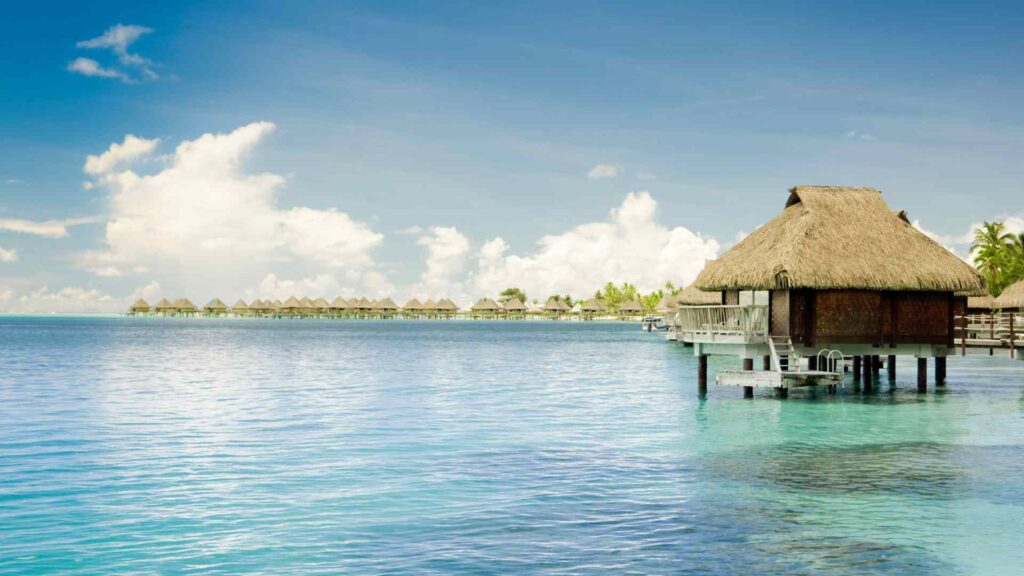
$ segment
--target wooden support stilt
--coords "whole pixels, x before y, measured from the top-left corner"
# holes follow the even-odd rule
[[[937,387],[945,386],[946,382],[946,357],[937,357],[934,359],[935,365],[935,383]]]
[[[698,358],[698,393],[700,397],[705,397],[707,393],[707,355],[701,354]]]
[[[809,356],[808,359],[808,370],[816,370],[818,369],[817,362],[817,356]]]
[[[917,391],[923,393],[927,391],[927,358],[919,358],[917,360]]]
[[[1015,316],[1014,312],[1009,312],[1009,346],[1010,350],[1009,354],[1011,359],[1015,357]]]
[[[864,392],[871,392],[873,385],[873,360],[871,355],[864,355],[862,358],[863,384],[863,388]]]
[[[878,377],[880,374],[881,364],[881,360],[879,355],[874,355],[870,358],[872,358],[872,372],[875,377]]]
[[[887,360],[887,369],[888,379],[893,382],[896,378],[896,355],[888,355]]]
[[[774,393],[776,398],[783,399],[788,398],[788,388],[784,387],[778,387],[774,389]]]
[[[753,371],[753,358],[743,358],[743,370],[748,371]],[[753,398],[753,386],[743,386],[743,398]]]
[[[861,379],[861,356],[853,356],[853,380],[858,383]]]

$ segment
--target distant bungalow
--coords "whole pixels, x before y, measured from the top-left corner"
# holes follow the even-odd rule
[[[186,316],[194,316],[198,311],[195,305],[191,301],[186,298],[180,298],[174,302],[174,308],[176,313]]]
[[[1005,311],[1024,312],[1024,278],[1003,290],[999,297],[994,300],[993,307]]]
[[[140,298],[135,301],[129,308],[129,313],[133,315],[142,314],[149,314],[151,307],[145,300]]]
[[[635,300],[631,300],[620,305],[618,309],[619,316],[624,319],[642,316],[645,309],[641,303]]]
[[[480,317],[491,318],[495,317],[501,310],[501,307],[492,299],[488,298],[482,298],[470,308],[471,314],[474,318]]]
[[[501,304],[501,308],[504,313],[510,317],[515,318],[524,318],[527,308],[517,297],[513,296],[503,303]]]
[[[700,358],[698,380],[701,395],[706,391],[707,354],[728,354],[742,357],[745,371],[719,374],[718,383],[743,384],[745,396],[752,395],[752,386],[772,386],[783,397],[791,386],[813,384],[817,353],[831,348],[853,358],[854,380],[859,381],[861,364],[865,370],[864,389],[869,389],[881,363],[879,354],[887,354],[891,378],[894,374],[896,354],[918,357],[918,389],[926,389],[927,358],[935,358],[936,382],[942,386],[945,378],[945,358],[954,342],[953,315],[958,293],[979,291],[985,285],[978,271],[912,226],[904,212],[891,211],[877,189],[818,186],[792,187],[783,213],[757,229],[716,260],[710,261],[694,283],[697,289],[720,292],[722,306],[679,306],[674,323],[681,337],[694,344],[694,354]],[[754,357],[769,357],[773,374],[760,376],[752,372]],[[794,375],[801,355],[809,358],[808,375]]]
[[[606,310],[605,306],[597,298],[592,298],[583,303],[580,309],[584,319],[589,320],[593,319],[594,316],[604,313]]]

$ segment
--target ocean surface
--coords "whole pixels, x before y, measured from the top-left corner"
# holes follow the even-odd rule
[[[1024,362],[988,356],[950,358],[947,390],[917,394],[912,359],[901,363],[894,388],[884,378],[878,393],[812,397],[802,391],[780,401],[766,394],[744,401],[738,389],[713,389],[705,402],[696,396],[696,363],[689,350],[625,323],[333,321],[0,317],[0,574],[627,574],[1021,574],[1024,569]],[[710,369],[739,366],[734,358],[712,358]]]

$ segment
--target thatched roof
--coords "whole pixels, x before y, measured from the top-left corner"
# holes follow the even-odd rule
[[[301,302],[295,297],[291,295],[279,308],[286,309],[298,309],[303,307]]]
[[[433,300],[429,298],[421,304],[421,309],[426,310],[438,310],[438,305]]]
[[[249,309],[253,310],[257,310],[265,308],[266,304],[261,300],[257,298],[252,301],[249,305]]]
[[[586,312],[600,312],[605,311],[605,306],[600,301],[595,298],[593,298],[583,303],[581,307],[581,311]]]
[[[553,298],[549,298],[542,308],[544,311],[555,312],[559,312],[564,309],[560,306],[560,301]]]
[[[560,308],[563,312],[568,312],[572,311],[573,307],[570,307],[566,301],[564,300],[560,300],[559,299],[558,304]]]
[[[990,310],[994,308],[994,304],[995,298],[989,295],[983,296],[971,296],[967,298],[967,309],[981,309]]]
[[[150,306],[144,299],[140,298],[135,301],[130,307],[131,310],[149,310]]]
[[[791,189],[783,212],[753,232],[716,260],[709,261],[695,283],[698,288],[708,291],[731,290],[762,290],[795,288],[924,291],[950,291],[973,290],[983,285],[982,276],[969,265],[911,225],[904,214],[891,211],[877,189],[821,186],[799,186]]]
[[[637,301],[633,300],[625,303],[619,306],[619,312],[644,312],[644,307]]]
[[[313,307],[319,310],[327,310],[330,306],[326,300],[322,297],[319,297],[312,301]]]
[[[349,303],[345,299],[340,296],[338,296],[330,303],[329,307],[332,309],[345,309],[349,307]]]
[[[446,298],[441,298],[435,305],[437,310],[454,311],[458,311],[458,306],[454,302]]]
[[[499,305],[493,300],[489,298],[482,298],[471,307],[471,311],[497,311],[501,309]]]
[[[526,306],[516,297],[512,297],[501,305],[503,309],[507,311],[518,312],[527,310]]]
[[[376,308],[380,309],[389,310],[396,310],[398,307],[394,301],[390,297],[386,297],[376,303]]]
[[[299,301],[302,308],[310,309],[315,307],[313,302],[310,298],[306,297],[302,297]]]
[[[164,298],[161,298],[155,306],[155,310],[161,310],[170,309],[174,308],[174,305]]]
[[[678,293],[673,298],[674,305],[673,308],[680,306],[720,305],[722,302],[722,295],[720,291],[705,291],[698,289],[693,283]]]
[[[416,310],[422,308],[422,304],[416,299],[412,298],[405,303],[402,308],[406,310]]]
[[[1006,288],[994,302],[995,307],[1001,309],[1005,309],[1024,308],[1024,277],[1022,279]]]
[[[204,306],[204,310],[227,310],[227,305],[218,298],[214,298],[208,303]]]
[[[661,299],[655,309],[660,312],[666,312],[676,308],[677,304],[674,300],[674,295],[670,294],[665,294]]]
[[[187,311],[193,311],[197,309],[194,304],[186,298],[180,298],[174,302],[174,307],[180,310]]]
[[[246,303],[241,299],[239,299],[233,304],[231,308],[234,310],[244,310],[248,309],[248,307]]]

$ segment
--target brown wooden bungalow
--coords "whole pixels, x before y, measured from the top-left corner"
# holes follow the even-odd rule
[[[509,318],[515,318],[517,319],[524,318],[528,308],[515,296],[500,304],[502,312]]]
[[[140,315],[149,314],[151,309],[150,305],[143,299],[139,298],[130,306],[129,311],[129,315]]]
[[[845,357],[853,357],[854,380],[859,380],[860,364],[864,364],[866,389],[879,368],[881,355],[888,355],[890,376],[894,377],[895,355],[917,356],[919,390],[926,384],[926,358],[936,358],[936,383],[944,383],[945,357],[954,344],[954,316],[958,293],[976,292],[985,286],[981,275],[972,267],[912,226],[904,213],[891,210],[877,189],[823,186],[799,186],[791,189],[783,212],[750,234],[718,259],[708,263],[694,284],[697,289],[721,293],[720,306],[679,306],[674,324],[694,345],[694,353],[701,358],[699,381],[702,394],[706,387],[706,354],[737,354],[744,359],[744,369],[752,370],[754,357],[774,358],[770,370],[783,372],[801,356],[810,359],[808,372],[813,371],[819,350],[840,350]],[[776,388],[784,396],[789,384]],[[783,375],[782,382],[792,382],[790,375]]]

